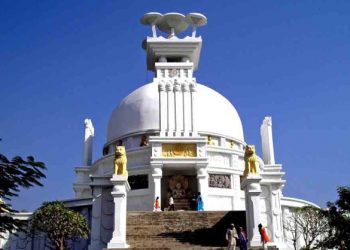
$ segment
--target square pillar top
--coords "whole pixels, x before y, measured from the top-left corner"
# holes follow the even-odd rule
[[[119,175],[114,174],[110,180],[112,182],[113,186],[125,186],[126,191],[129,191],[130,190],[130,186],[128,182],[128,178],[127,176]]]
[[[162,57],[166,58],[168,62],[184,62],[188,61],[193,63],[193,71],[197,70],[199,62],[200,53],[202,44],[202,37],[191,37],[179,38],[175,36],[171,38],[166,38],[159,36],[161,37],[147,37],[143,46],[147,52],[147,69],[151,71],[155,71],[155,63],[159,61]]]

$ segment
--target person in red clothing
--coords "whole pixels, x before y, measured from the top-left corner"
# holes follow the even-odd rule
[[[154,211],[161,211],[159,197],[156,197],[155,203],[154,206]]]
[[[258,226],[260,235],[261,235],[261,239],[263,246],[264,250],[265,248],[265,247],[268,241],[270,241],[270,239],[267,233],[266,227],[265,229],[262,225],[263,224],[259,224]]]

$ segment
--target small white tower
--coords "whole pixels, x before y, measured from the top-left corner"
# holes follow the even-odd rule
[[[178,13],[168,13],[163,15],[156,12],[152,12],[144,15],[141,19],[141,24],[152,25],[152,37],[147,37],[143,44],[143,48],[147,51],[147,69],[155,72],[154,82],[158,83],[159,99],[159,119],[160,135],[170,137],[193,136],[197,135],[195,122],[195,103],[196,81],[193,75],[193,71],[197,69],[198,65],[202,41],[201,37],[196,37],[196,27],[205,25],[207,21],[206,17],[199,13],[192,13],[185,15]],[[187,29],[189,25],[193,26],[192,37],[178,38],[177,34]],[[161,32],[167,33],[167,37],[161,36],[157,37],[156,30],[156,25]]]
[[[83,166],[79,166],[75,168],[76,176],[77,177],[76,181],[73,185],[73,190],[74,188],[76,198],[84,198],[91,197],[90,177],[89,176],[92,163],[93,138],[94,136],[94,128],[91,119],[84,119],[84,141],[83,162]]]
[[[261,138],[262,142],[262,146],[263,160],[265,164],[270,165],[274,165],[275,163],[274,150],[273,142],[272,129],[272,117],[266,116],[268,117],[265,117],[260,128]]]
[[[152,12],[144,15],[141,19],[141,23],[152,26],[152,36],[148,37],[144,40],[143,47],[147,53],[147,66],[148,70],[155,72],[153,83],[158,85],[159,102],[159,136],[151,136],[150,139],[153,155],[151,159],[151,163],[153,182],[152,181],[153,198],[161,197],[161,180],[163,173],[162,169],[172,157],[165,156],[160,154],[165,147],[191,147],[191,149],[187,148],[183,152],[190,152],[193,157],[186,165],[187,171],[197,171],[198,191],[202,193],[202,197],[205,201],[208,187],[208,174],[207,172],[208,160],[203,154],[206,143],[206,137],[198,135],[196,120],[196,101],[197,83],[192,73],[198,68],[199,59],[202,43],[202,38],[196,36],[196,31],[197,27],[205,25],[207,21],[206,17],[202,14],[198,13],[190,13],[186,15],[178,13],[169,13],[163,14]],[[190,24],[193,28],[192,35],[179,38],[177,34],[186,30]],[[157,36],[155,26],[166,35]],[[185,163],[177,163],[180,167],[185,168]]]
[[[270,234],[270,241],[280,249],[285,249],[284,241],[282,217],[282,208],[281,206],[282,190],[284,186],[285,180],[282,179],[285,173],[283,172],[282,165],[275,163],[274,150],[272,132],[272,117],[265,117],[260,128],[261,134],[263,157],[264,164],[262,173],[261,174],[262,178],[261,185],[261,197],[260,204],[264,209],[260,211],[260,217],[263,225],[268,226],[268,230]]]
[[[92,154],[93,146],[94,128],[91,119],[86,119],[84,120],[85,128],[84,149],[83,161],[83,165],[86,166],[91,166],[92,164]]]

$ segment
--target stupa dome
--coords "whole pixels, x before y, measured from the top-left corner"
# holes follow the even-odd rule
[[[137,89],[131,93],[121,101],[120,105],[115,108],[111,115],[108,126],[107,137],[107,142],[111,142],[126,135],[136,133],[142,133],[148,131],[159,132],[159,101],[158,84],[153,83],[149,83]],[[201,84],[197,84],[195,115],[195,122],[198,133],[220,135],[244,142],[243,130],[241,120],[236,110],[230,102],[223,96],[214,90]]]

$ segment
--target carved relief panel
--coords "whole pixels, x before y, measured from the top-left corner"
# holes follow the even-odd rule
[[[197,151],[196,144],[188,144],[179,143],[175,144],[162,144],[162,156],[165,157],[197,157]]]
[[[221,188],[225,188],[230,189],[231,187],[231,177],[230,175],[216,174],[209,174],[209,187]]]

